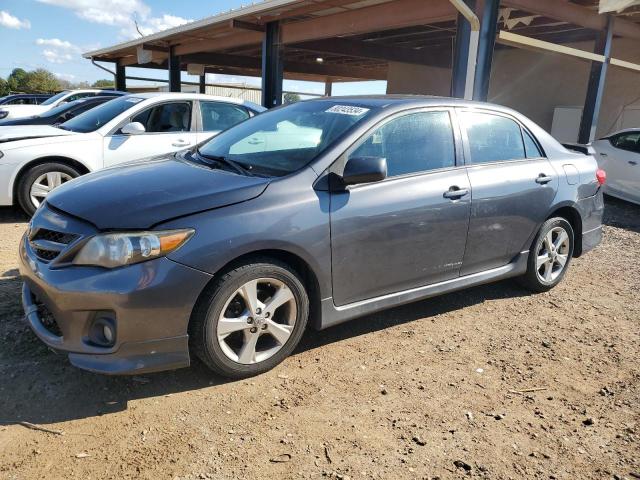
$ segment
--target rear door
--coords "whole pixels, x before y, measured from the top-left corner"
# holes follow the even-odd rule
[[[349,157],[383,157],[387,160],[388,178],[379,182],[332,189],[330,210],[333,288],[334,302],[339,306],[458,277],[464,253],[470,209],[470,188],[466,171],[456,160],[457,146],[462,144],[452,128],[451,111],[445,110],[412,111],[385,121],[362,139],[339,159],[332,172],[340,176]],[[459,193],[451,195],[447,193],[454,190]]]
[[[145,133],[134,135],[124,135],[119,128],[112,135],[105,137],[104,152],[105,167],[120,163],[141,160],[157,155],[173,152],[184,149],[195,144],[197,140],[197,134],[193,125],[193,102],[185,100],[160,103],[149,107],[137,113],[121,124],[120,128],[130,122],[140,122],[145,128]]]
[[[520,252],[528,249],[531,236],[547,216],[558,187],[558,176],[533,135],[515,119],[509,116],[483,110],[459,109],[457,113],[460,120],[465,141],[465,160],[472,190],[472,202],[466,250],[460,275],[466,275],[503,266],[511,262]]]
[[[250,114],[248,110],[242,106],[229,103],[212,101],[201,101],[199,102],[200,108],[200,123],[197,135],[197,142],[199,143],[206,140],[227,129],[249,118]]]

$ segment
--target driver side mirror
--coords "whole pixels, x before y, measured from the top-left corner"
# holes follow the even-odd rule
[[[145,133],[146,129],[145,129],[144,125],[139,122],[131,122],[121,127],[121,133],[125,135],[137,135]]]
[[[344,186],[349,185],[378,182],[387,178],[387,163],[386,158],[376,157],[354,157],[348,159],[343,172],[342,179]]]

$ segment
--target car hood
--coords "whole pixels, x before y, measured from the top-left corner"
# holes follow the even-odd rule
[[[170,219],[246,201],[259,196],[267,187],[269,179],[261,177],[250,177],[204,166],[177,158],[172,155],[142,163],[130,164],[103,170],[78,178],[59,187],[47,197],[47,203],[57,209],[90,222],[100,229],[145,229]]]
[[[23,118],[21,117],[36,115],[44,112],[50,109],[52,107],[48,105],[11,105],[1,106],[0,104],[0,111],[7,111],[9,115],[5,118]]]
[[[0,144],[13,141],[35,139],[48,137],[61,136],[76,135],[77,133],[47,125],[19,125],[15,126],[0,126]]]

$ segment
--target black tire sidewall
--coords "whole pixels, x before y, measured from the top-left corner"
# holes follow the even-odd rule
[[[528,283],[535,289],[542,291],[546,291],[551,289],[561,282],[569,268],[573,255],[575,243],[575,233],[570,223],[562,217],[556,217],[548,220],[542,225],[536,238],[529,256],[527,276]],[[567,262],[559,276],[554,280],[549,283],[538,278],[536,263],[537,263],[537,255],[543,241],[548,232],[556,227],[562,227],[569,235],[570,244]]]
[[[32,167],[25,172],[21,177],[18,183],[17,190],[17,199],[20,206],[28,216],[32,216],[36,210],[36,206],[31,202],[30,193],[31,187],[38,177],[46,173],[57,171],[67,174],[74,178],[82,175],[76,170],[68,165],[56,162],[47,162]]]
[[[308,295],[302,282],[296,272],[285,265],[261,262],[242,266],[233,270],[223,277],[209,297],[208,308],[201,310],[200,315],[204,314],[205,318],[200,319],[201,328],[193,334],[202,337],[193,339],[201,345],[198,351],[200,359],[213,370],[225,376],[233,378],[244,378],[259,374],[271,369],[284,360],[296,347],[305,331],[309,315],[309,304]],[[229,297],[245,283],[253,279],[266,277],[274,278],[283,282],[290,288],[295,298],[297,314],[295,325],[288,342],[275,355],[260,363],[249,365],[240,364],[228,358],[222,350],[218,342],[216,331],[217,321],[224,306]]]

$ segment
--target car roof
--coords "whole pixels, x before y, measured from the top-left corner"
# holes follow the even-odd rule
[[[513,110],[501,105],[484,102],[466,100],[457,98],[440,96],[419,95],[388,94],[390,95],[362,95],[331,97],[321,97],[307,101],[317,102],[321,101],[340,102],[352,102],[364,106],[384,108],[386,107],[403,105],[420,106],[453,106],[483,108],[513,112]]]
[[[204,94],[183,92],[145,92],[143,93],[130,93],[129,95],[133,97],[148,99],[152,98],[169,99],[183,98],[188,99],[193,99],[212,100],[241,105],[251,104],[253,103],[242,99],[231,97],[227,97]]]
[[[605,136],[601,137],[601,139],[607,139],[614,136],[625,133],[633,133],[640,132],[640,127],[631,127],[633,128],[628,128],[619,130],[608,134]]]

